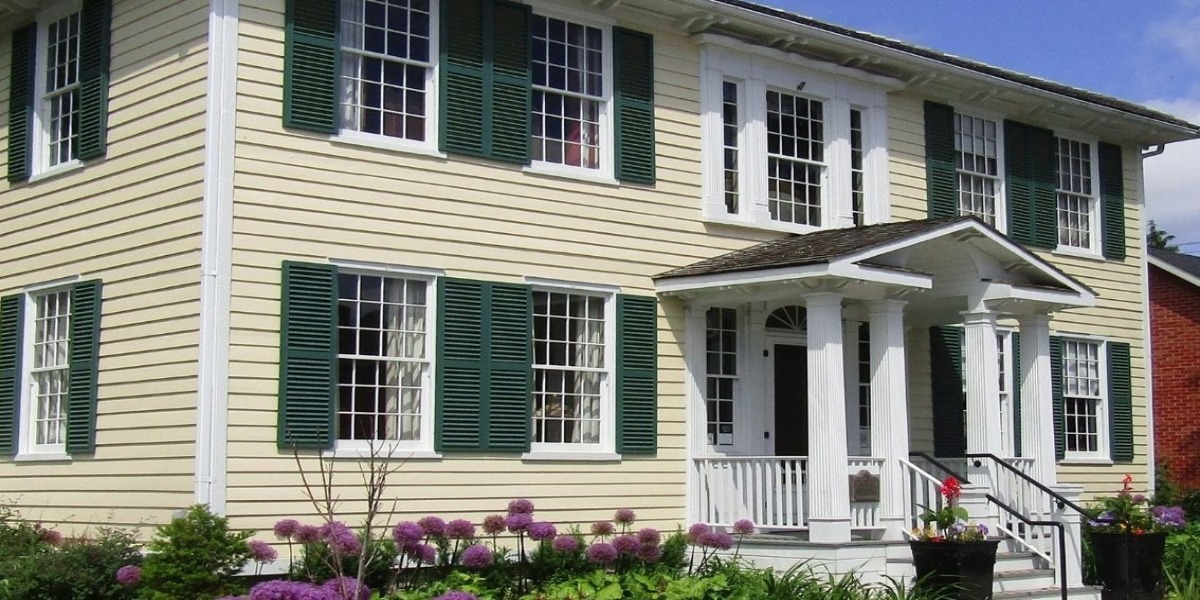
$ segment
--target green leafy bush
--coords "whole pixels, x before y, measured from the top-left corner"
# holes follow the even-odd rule
[[[146,600],[210,600],[215,597],[242,592],[244,583],[234,578],[251,556],[247,541],[253,534],[249,532],[231,532],[226,518],[212,514],[205,505],[195,505],[190,508],[186,515],[158,528],[153,539],[148,546],[149,553],[143,563],[139,598]]]
[[[66,541],[56,548],[47,543],[37,550],[9,560],[2,566],[5,574],[0,596],[4,600],[131,600],[134,596],[133,591],[117,582],[114,574],[121,566],[141,563],[141,555],[133,535],[127,531],[111,528],[98,528],[95,535]]]

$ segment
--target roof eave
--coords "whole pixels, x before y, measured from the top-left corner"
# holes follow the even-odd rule
[[[1147,262],[1151,265],[1156,267],[1189,283],[1194,286],[1200,287],[1200,278],[1193,274],[1170,263],[1148,254],[1147,257]]]

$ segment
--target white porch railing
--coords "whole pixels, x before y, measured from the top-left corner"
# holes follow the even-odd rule
[[[899,458],[903,498],[907,499],[904,503],[904,517],[903,521],[905,528],[904,535],[908,538],[912,538],[911,529],[923,528],[924,524],[919,517],[928,510],[937,510],[942,507],[943,499],[941,492],[942,481],[928,473],[920,467],[906,459]]]
[[[984,465],[988,467],[991,491],[994,496],[1032,521],[1053,521],[1055,512],[1052,498],[1037,488],[1029,481],[1008,470],[984,461]],[[1054,536],[1058,533],[1056,528],[1045,526],[1030,526],[1003,510],[999,510],[999,525],[1004,533],[1026,549],[1041,556],[1054,566],[1059,559]],[[1007,464],[1026,476],[1033,477],[1034,458],[1003,458]]]
[[[731,456],[694,458],[694,494],[699,520],[712,525],[730,526],[739,519],[750,519],[761,529],[790,530],[803,530],[808,528],[807,456]],[[851,527],[856,530],[874,530],[880,528],[879,501],[850,502]],[[869,474],[878,484],[885,459],[874,457],[850,457],[847,464],[847,477]]]

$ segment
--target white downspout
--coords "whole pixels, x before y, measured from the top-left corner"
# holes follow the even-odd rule
[[[1137,171],[1139,186],[1138,194],[1142,204],[1138,226],[1141,254],[1141,262],[1140,266],[1143,309],[1144,379],[1146,402],[1147,444],[1147,495],[1152,497],[1155,491],[1156,462],[1153,387],[1152,349],[1150,314],[1151,310],[1147,256],[1146,224],[1147,220],[1148,200],[1145,195],[1144,159],[1149,156],[1155,156],[1164,152],[1165,144],[1160,144],[1155,150],[1141,154],[1137,164]]]
[[[203,210],[202,217],[199,357],[198,361],[196,454],[194,488],[196,502],[207,504],[214,513],[226,513],[227,432],[232,224],[238,28],[238,0],[210,0],[208,38],[208,61]]]

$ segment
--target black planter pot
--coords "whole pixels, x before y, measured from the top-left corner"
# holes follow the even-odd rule
[[[988,600],[992,598],[993,574],[999,540],[987,540],[978,542],[942,542],[910,541],[918,587],[923,590],[943,593],[959,600]]]
[[[1162,600],[1164,593],[1162,566],[1166,537],[1166,533],[1151,533],[1136,535],[1121,533],[1111,533],[1091,532],[1090,539],[1095,558],[1096,571],[1103,585],[1102,600]]]

